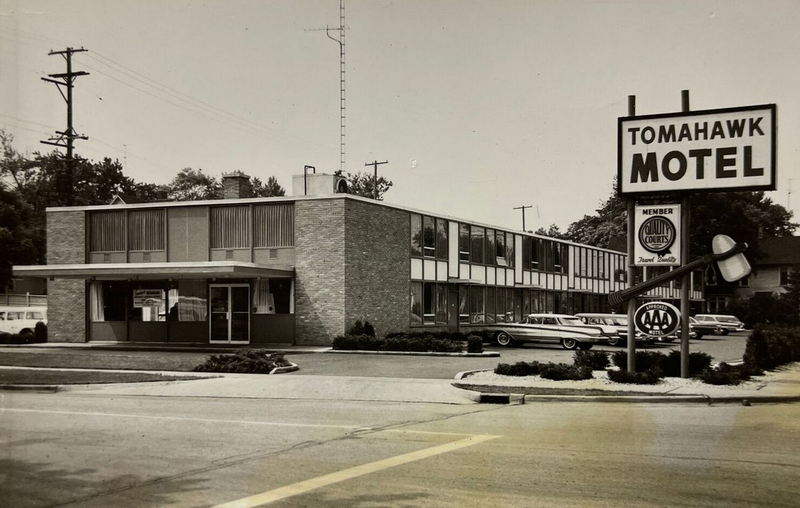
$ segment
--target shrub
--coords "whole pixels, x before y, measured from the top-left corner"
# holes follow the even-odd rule
[[[514,364],[506,364],[502,363],[497,365],[494,372],[499,375],[514,376],[528,376],[539,375],[541,370],[542,364],[535,362],[518,362]]]
[[[744,356],[744,361],[750,370],[769,370],[781,365],[800,359],[800,327],[778,326],[757,326],[753,331],[748,339]]]
[[[712,357],[704,352],[691,352],[689,355],[689,376],[696,377],[706,370],[710,368]],[[664,376],[669,377],[681,377],[681,355],[680,351],[673,350],[664,360],[661,365]]]
[[[545,379],[558,380],[577,380],[592,379],[592,368],[589,366],[582,366],[570,365],[562,363],[549,363],[541,366],[540,376]]]
[[[42,322],[37,322],[34,331],[33,338],[35,342],[47,342],[47,325]]]
[[[636,351],[635,356],[636,371],[643,372],[649,370],[655,366],[663,371],[663,363],[667,357],[663,353],[644,351]],[[627,370],[627,351],[616,351],[612,353],[612,360],[615,366],[622,370]]]
[[[469,335],[467,338],[467,353],[479,353],[483,352],[483,339],[478,335]]]
[[[333,341],[332,348],[338,350],[368,350],[373,351],[382,349],[383,341],[367,335],[345,335],[335,337]]]
[[[630,372],[626,370],[609,370],[607,373],[610,380],[618,383],[639,384],[655,384],[659,383],[661,376],[661,372],[658,368],[654,368],[639,372]]]
[[[277,367],[289,366],[290,364],[281,354],[271,353],[261,350],[243,350],[238,351],[234,354],[216,355],[212,355],[202,364],[194,368],[195,371],[206,372],[249,373],[256,373],[267,374]]]
[[[609,359],[607,353],[603,351],[586,351],[580,350],[575,352],[573,358],[573,364],[578,367],[588,367],[594,370],[602,370],[609,366]]]
[[[372,324],[367,321],[361,322],[361,320],[356,320],[352,327],[347,331],[347,335],[352,335],[356,336],[361,335],[365,335],[375,337],[375,330]]]
[[[723,362],[715,369],[709,368],[703,371],[699,377],[705,383],[717,385],[737,385],[742,382],[750,379],[751,373],[746,365],[741,365],[733,366]]]

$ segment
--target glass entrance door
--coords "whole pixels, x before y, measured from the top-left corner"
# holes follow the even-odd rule
[[[244,344],[249,343],[250,309],[250,295],[249,284],[211,284],[209,288],[209,318],[209,343],[221,343]]]

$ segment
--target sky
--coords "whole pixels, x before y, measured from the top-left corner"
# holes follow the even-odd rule
[[[608,199],[616,172],[616,118],[627,115],[627,95],[637,96],[637,115],[680,111],[682,89],[688,89],[693,110],[777,103],[778,190],[768,195],[800,216],[800,114],[800,33],[796,26],[800,5],[798,1],[494,0],[346,0],[346,171],[364,171],[369,160],[389,160],[378,171],[395,183],[384,199],[391,203],[510,228],[521,228],[520,205],[527,205],[527,230],[556,223],[563,229]],[[74,91],[74,127],[90,139],[76,142],[76,154],[96,161],[108,156],[124,163],[125,173],[139,182],[168,183],[182,167],[200,168],[213,175],[239,170],[263,180],[273,175],[291,194],[291,177],[308,164],[325,173],[339,169],[339,46],[313,28],[339,25],[339,0],[0,0],[0,127],[16,136],[14,146],[25,154],[52,148],[38,142],[66,126],[66,107],[55,87],[39,78],[66,70],[63,58],[47,52],[71,47],[88,49],[73,56],[73,68],[91,73],[78,79]]]

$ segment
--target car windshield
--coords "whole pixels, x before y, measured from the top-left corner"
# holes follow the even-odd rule
[[[627,318],[619,317],[614,316],[616,317],[609,317],[604,320],[605,324],[611,325],[622,326],[626,326],[627,324]]]
[[[576,326],[582,325],[584,324],[579,318],[575,317],[562,317],[558,319],[559,324],[565,325]]]

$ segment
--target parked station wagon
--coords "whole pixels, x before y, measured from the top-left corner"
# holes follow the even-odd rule
[[[36,324],[39,322],[47,323],[46,307],[26,307],[2,306],[0,309],[0,333],[18,334],[22,335],[33,334]]]
[[[518,323],[499,323],[486,329],[496,331],[495,339],[500,346],[510,346],[517,342],[547,342],[560,343],[564,349],[572,350],[577,348],[585,350],[591,349],[593,345],[617,334],[617,328],[597,325],[587,325],[575,316],[560,314],[529,314]]]

